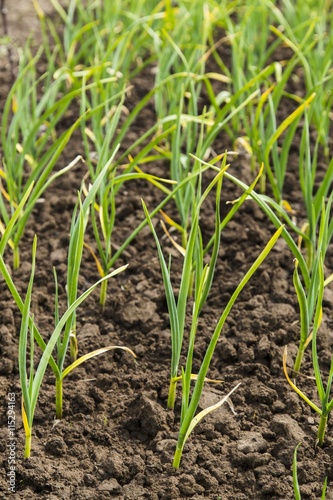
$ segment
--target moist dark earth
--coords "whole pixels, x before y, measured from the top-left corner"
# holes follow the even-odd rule
[[[119,345],[130,347],[137,354],[137,363],[125,352],[113,351],[88,361],[70,374],[64,384],[64,419],[55,421],[54,377],[47,371],[39,399],[34,423],[31,459],[23,460],[24,435],[20,413],[21,403],[17,356],[20,315],[4,282],[0,279],[0,351],[1,425],[0,444],[2,465],[0,480],[1,498],[9,496],[15,499],[151,499],[293,499],[292,464],[294,449],[301,442],[298,454],[298,475],[303,499],[320,499],[324,477],[328,476],[328,498],[333,498],[332,487],[333,430],[329,421],[326,441],[322,450],[315,446],[318,417],[291,389],[282,372],[283,347],[288,346],[290,367],[296,354],[299,335],[299,311],[292,281],[293,256],[281,238],[269,256],[240,295],[223,329],[209,372],[209,378],[222,380],[218,386],[206,384],[200,405],[202,409],[218,401],[240,381],[240,386],[232,397],[232,406],[227,404],[200,422],[186,444],[180,469],[175,471],[171,465],[179,426],[180,390],[174,412],[166,410],[171,350],[169,322],[157,251],[149,228],[144,228],[115,265],[129,264],[127,270],[110,280],[106,308],[100,313],[97,289],[78,310],[77,330],[80,355],[104,346]],[[54,288],[52,265],[58,270],[62,305],[65,299],[66,267],[71,216],[86,167],[82,162],[71,172],[60,178],[46,191],[43,202],[36,205],[21,244],[21,267],[12,273],[17,288],[24,295],[31,271],[31,247],[34,234],[38,234],[38,252],[32,309],[39,329],[47,339],[52,331],[54,308]],[[274,228],[254,202],[248,200],[224,230],[215,280],[201,318],[193,366],[197,370],[217,321],[232,292],[274,232]],[[114,244],[116,249],[143,219],[141,197],[152,210],[163,197],[158,190],[141,181],[127,184],[118,197]],[[16,394],[16,493],[8,493],[8,461],[7,396],[10,392]],[[319,337],[319,353],[324,374],[329,370],[333,340],[332,291],[327,288],[324,303],[324,317]],[[297,143],[288,167],[285,197],[292,204],[299,226],[305,218],[297,176]],[[93,259],[87,250],[83,257],[80,282],[80,293],[100,278]],[[132,106],[154,83],[152,68],[148,68],[135,81],[128,105]],[[231,158],[230,172],[248,183],[253,179],[247,156],[240,154]],[[214,229],[214,201],[214,197],[205,203],[201,217],[204,238],[207,242]],[[80,135],[76,134],[56,167],[60,169],[84,151]],[[156,117],[151,102],[131,131],[133,140],[146,130]],[[166,255],[172,252],[175,277],[180,275],[182,258],[164,237],[156,216],[154,220]],[[8,61],[1,57],[1,107],[11,84]],[[223,183],[221,202],[222,215],[230,209],[226,203],[240,194],[228,180]],[[229,138],[221,133],[213,148],[218,152],[233,148]],[[316,400],[314,380],[304,378],[299,382],[309,396]],[[168,176],[168,164],[149,164],[149,173]],[[310,358],[306,355],[302,372],[312,377]],[[94,247],[93,234],[89,226],[85,240]],[[176,207],[171,202],[167,212],[174,216]],[[333,272],[332,251],[326,265]],[[4,255],[9,266],[12,256],[9,249]],[[319,164],[323,170],[328,162],[322,157]],[[287,100],[282,113],[290,114]]]

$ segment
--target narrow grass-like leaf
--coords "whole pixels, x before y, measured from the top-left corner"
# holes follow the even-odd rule
[[[84,362],[96,356],[98,356],[108,351],[118,349],[123,350],[129,353],[135,358],[137,358],[135,354],[132,350],[127,347],[123,346],[107,346],[109,347],[100,348],[96,350],[90,352],[84,355],[77,359],[62,372],[61,378],[63,379],[74,369]]]
[[[279,228],[271,238],[255,261],[237,286],[220,317],[209,343],[204,358],[202,362],[187,411],[183,416],[178,438],[178,441],[175,454],[174,467],[179,467],[183,447],[184,439],[195,415],[203,389],[205,377],[207,373],[220,335],[225,322],[230,313],[233,306],[237,298],[252,276],[266,258],[280,236],[283,230],[283,226],[280,226]]]
[[[182,446],[184,446],[189,436],[195,427],[205,416],[221,407],[228,399],[237,389],[242,383],[238,383],[232,390],[217,403],[203,410],[196,415],[192,420],[185,435]],[[179,466],[178,459],[179,452],[182,453],[183,447],[174,457],[173,467],[177,468]]]
[[[320,415],[322,415],[322,410],[321,410],[310,400],[307,397],[291,380],[288,373],[287,366],[287,347],[286,345],[284,350],[283,357],[283,367],[284,373],[288,382],[296,393],[315,411]]]
[[[222,186],[222,176],[217,184],[216,195],[215,222],[214,243],[211,258],[209,264],[208,271],[204,283],[202,291],[199,295],[198,315],[200,313],[205,303],[211,287],[213,280],[220,246],[221,228],[220,206],[220,202]],[[204,248],[203,250],[203,256],[204,254]],[[223,168],[223,173],[225,171]]]
[[[1,254],[0,255],[0,271],[5,280],[7,286],[10,291],[13,298],[22,315],[24,307],[24,304],[15,286],[5,263]],[[29,320],[29,327],[33,330],[36,341],[41,350],[44,351],[46,344],[39,332],[37,328],[34,324],[31,317]],[[49,362],[52,369],[55,374],[59,373],[58,372],[58,368],[54,358],[50,356]]]
[[[310,283],[310,279],[308,267],[300,250],[296,244],[286,228],[284,228],[282,235],[287,243],[290,249],[298,261],[306,287],[308,287]],[[276,228],[281,226],[281,222],[276,215],[269,206],[263,197],[259,195],[252,189],[250,192],[250,197],[254,199],[263,210],[269,218]],[[230,173],[226,172],[224,176],[243,189],[245,191],[249,189],[249,187]]]
[[[77,298],[69,307],[60,319],[45,348],[42,356],[39,362],[35,375],[31,397],[31,411],[34,412],[40,388],[49,360],[49,358],[66,323],[73,313],[79,306],[103,280],[108,279],[116,275],[125,270],[129,266],[125,265],[113,271],[90,287]]]
[[[300,343],[297,356],[295,362],[294,367],[294,371],[296,374],[300,371],[300,367],[302,360],[304,352],[310,332],[310,322],[308,306],[306,295],[298,273],[297,266],[298,264],[296,259],[295,262],[295,267],[293,275],[293,282],[297,296],[299,306],[300,310]]]
[[[29,329],[30,309],[35,269],[37,242],[37,238],[35,235],[32,248],[32,262],[31,273],[25,299],[22,314],[19,342],[19,352],[18,356],[19,360],[19,370],[20,382],[22,393],[22,408],[24,409],[23,418],[26,435],[26,439],[24,457],[27,458],[30,456],[31,442],[31,431],[34,415],[34,408],[31,403],[32,398],[31,389],[31,383],[28,382],[28,378],[32,380],[33,368],[33,364],[31,367],[31,358],[29,367],[30,375],[28,376],[27,359],[28,353],[28,341]],[[33,337],[32,332],[31,335]]]
[[[22,214],[22,212],[31,192],[33,188],[33,184],[32,182],[23,197],[13,214],[11,218],[6,226],[1,238],[0,245],[0,254],[3,255],[6,245],[11,235],[11,233],[17,221]]]
[[[320,370],[319,363],[319,359],[317,349],[317,332],[320,326],[322,318],[322,304],[324,288],[324,278],[323,265],[322,261],[318,255],[319,264],[317,270],[319,278],[319,287],[316,308],[314,320],[313,324],[312,341],[312,359],[317,388],[319,396],[321,402],[323,402],[325,397],[325,391]]]
[[[170,319],[171,341],[172,346],[171,365],[171,379],[177,376],[178,367],[182,343],[182,332],[180,328],[179,314],[178,311],[175,297],[173,291],[168,267],[165,260],[160,243],[147,208],[143,200],[141,200],[146,219],[154,237],[158,252],[166,297]],[[168,405],[169,408],[173,408],[174,402],[174,397],[169,398]]]
[[[298,480],[297,465],[297,453],[301,443],[299,443],[295,448],[293,456],[292,472],[293,474],[293,484],[295,500],[301,500],[301,494]]]

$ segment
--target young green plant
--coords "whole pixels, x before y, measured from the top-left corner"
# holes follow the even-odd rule
[[[136,143],[136,147],[149,137],[148,144],[140,148],[139,152],[133,159],[128,148],[121,156],[123,158],[128,156],[127,165],[119,165],[119,145],[113,141],[123,138],[141,109],[142,103],[138,104],[121,126],[120,121],[124,112],[124,104],[127,88],[112,97],[118,103],[110,108],[108,101],[104,101],[98,106],[98,100],[102,96],[98,87],[89,90],[90,102],[99,109],[91,118],[91,122],[88,128],[88,122],[82,120],[82,135],[85,147],[90,178],[94,181],[106,163],[109,167],[108,175],[104,178],[95,196],[91,218],[93,230],[97,247],[96,253],[91,245],[85,244],[94,258],[100,275],[103,276],[109,272],[112,260],[114,227],[116,220],[116,196],[118,192],[128,181],[142,179],[154,185],[168,195],[170,191],[161,183],[167,183],[171,184],[175,182],[167,179],[161,179],[156,176],[144,173],[137,165],[141,162],[151,162],[159,159],[159,155],[150,154],[157,142],[161,141],[169,132],[168,130],[156,138],[156,125],[152,126]],[[103,282],[100,293],[100,304],[103,309],[107,298],[107,282]],[[82,94],[81,107],[82,113],[85,113],[88,105],[88,96],[84,90]],[[91,153],[91,143],[95,149]],[[106,99],[108,90],[104,89]]]
[[[163,225],[164,230],[173,244],[185,258],[183,268],[181,288],[182,292],[175,307],[170,279],[170,270],[164,259],[160,244],[150,219],[159,211],[155,209],[147,218],[147,210],[144,204],[145,213],[155,239],[159,255],[165,290],[167,291],[168,303],[171,320],[172,355],[171,366],[171,374],[168,407],[173,409],[175,398],[176,383],[179,379],[178,375],[179,356],[183,335],[182,331],[185,323],[185,304],[192,289],[193,281],[198,291],[204,268],[202,260],[213,246],[211,259],[205,287],[205,291],[200,300],[200,310],[202,308],[212,282],[220,243],[220,236],[221,232],[250,194],[259,180],[262,170],[234,205],[224,219],[220,222],[220,212],[218,200],[216,198],[216,229],[209,243],[203,248],[203,244],[198,226],[200,207],[215,183],[219,180],[216,176],[203,195],[192,198],[194,207],[193,222],[191,227],[189,252],[175,242]],[[227,152],[216,158],[209,163],[205,162],[194,156],[201,168],[191,175],[201,177],[207,169],[215,168],[219,176],[227,176]],[[175,187],[174,191],[180,188],[182,184],[189,180],[190,176]],[[221,167],[214,165],[221,160]],[[185,286],[191,287],[185,293]],[[165,214],[162,212],[165,219]]]
[[[170,269],[165,260],[160,243],[146,206],[143,201],[143,208],[157,246],[170,320],[171,339],[172,353],[168,407],[173,409],[175,402],[175,391],[177,382],[181,380],[182,388],[181,419],[179,436],[173,464],[175,468],[179,467],[183,449],[186,441],[195,426],[206,414],[222,405],[231,394],[239,386],[237,386],[219,403],[195,415],[203,388],[204,382],[210,380],[206,377],[215,348],[225,321],[228,316],[235,301],[243,288],[271,250],[284,227],[279,228],[238,286],[229,301],[218,322],[197,375],[193,373],[192,367],[199,317],[208,295],[213,281],[220,243],[221,228],[220,211],[220,199],[222,184],[222,179],[227,167],[224,166],[209,185],[199,200],[193,215],[190,233],[185,252],[181,280],[177,300],[172,287]],[[205,264],[203,243],[199,224],[200,208],[215,184],[217,185],[216,192],[215,235],[213,248],[209,264]],[[194,302],[193,302],[186,363],[179,377],[179,368],[187,320],[186,311],[189,300],[189,286],[193,269],[195,269],[194,288]],[[191,396],[190,383],[195,379],[195,386]]]
[[[156,37],[156,32],[164,26],[163,2],[125,0],[110,3],[99,0],[95,0],[88,12],[83,1],[70,0],[64,8],[58,0],[50,0],[58,14],[63,27],[60,35],[53,22],[44,13],[41,8],[37,6],[37,10],[40,21],[49,64],[53,64],[53,51],[50,47],[50,37],[57,53],[58,69],[53,74],[63,82],[65,90],[69,88],[78,88],[81,84],[83,76],[88,79],[104,79],[111,75],[116,77],[123,84],[131,79],[156,59],[157,55],[152,48],[152,37]],[[110,86],[117,87],[117,82]],[[37,0],[33,2],[38,4]]]
[[[321,217],[327,218],[327,229],[324,237],[315,238],[311,238],[311,245],[312,250],[311,254],[310,281],[308,287],[304,287],[298,272],[298,262],[296,258],[295,263],[295,268],[293,276],[293,282],[298,301],[300,313],[300,341],[294,367],[295,378],[299,372],[305,351],[312,339],[312,326],[315,320],[316,306],[320,289],[320,273],[318,267],[323,266],[326,261],[327,254],[333,234],[332,230],[333,224],[333,219],[330,214],[330,207],[332,203],[332,196],[331,194],[326,207],[322,202],[321,213]],[[333,273],[324,280],[324,287],[328,286],[333,279]],[[316,244],[317,248],[313,250],[313,244]],[[315,214],[315,208],[312,213]]]
[[[179,468],[184,446],[190,434],[199,421],[207,414],[222,405],[233,392],[237,389],[240,384],[236,385],[219,403],[210,407],[196,415],[196,411],[200,400],[209,367],[225,322],[228,317],[237,298],[254,273],[260,266],[272,249],[277,240],[280,236],[283,229],[282,225],[274,234],[260,254],[237,286],[219,319],[211,338],[197,376],[195,380],[195,385],[192,393],[190,397],[190,383],[189,370],[191,369],[194,338],[193,339],[192,327],[191,329],[188,352],[186,363],[186,368],[182,372],[183,395],[182,402],[182,410],[180,427],[176,449],[173,462],[173,468]]]
[[[22,318],[19,343],[19,367],[20,381],[22,392],[22,416],[25,433],[25,446],[24,457],[29,459],[31,451],[32,429],[36,406],[41,386],[47,366],[52,358],[51,367],[55,363],[52,357],[52,352],[58,341],[62,330],[70,319],[77,308],[90,294],[102,280],[98,282],[85,291],[81,296],[74,301],[59,320],[48,342],[43,344],[42,349],[42,355],[36,368],[34,365],[34,348],[35,336],[37,329],[34,323],[34,317],[30,314],[30,309],[35,268],[37,245],[37,238],[35,236],[32,249],[32,267],[31,274],[24,303],[18,294],[13,282],[12,282],[1,256],[0,259],[0,267],[7,283],[9,282],[11,290],[15,290],[14,297],[19,304],[22,314]],[[58,374],[61,381],[76,367],[87,359],[118,347],[112,346],[107,348],[94,351],[87,355],[83,356],[74,363]],[[107,279],[122,271],[125,266],[116,270],[104,279]],[[131,353],[134,357],[135,355],[131,350],[125,347],[119,347]]]
[[[77,299],[80,271],[84,242],[85,229],[88,221],[89,214],[97,192],[104,179],[108,172],[109,166],[108,162],[101,171],[92,185],[83,202],[79,199],[73,215],[70,232],[70,240],[68,252],[67,279],[66,291],[67,297],[67,308],[69,309]],[[57,418],[62,418],[63,396],[63,379],[71,370],[86,359],[111,349],[111,347],[101,349],[77,359],[78,349],[78,345],[76,327],[76,312],[74,310],[66,322],[63,334],[58,337],[56,348],[57,355],[56,390],[56,412]],[[55,300],[55,326],[59,321],[58,285],[56,271],[54,271],[56,289]],[[64,370],[64,368],[68,347],[70,350],[72,364]],[[102,286],[106,276],[110,276],[110,273],[105,273],[99,282]],[[117,272],[123,271],[128,266],[122,266]],[[118,274],[114,271],[111,275]]]
[[[17,290],[3,258],[3,254],[16,222],[20,216],[32,188],[32,185],[22,199],[5,230],[1,239],[0,248],[0,270],[11,293],[22,315],[19,344],[19,369],[22,392],[22,417],[26,436],[24,457],[29,458],[31,449],[32,428],[35,410],[42,381],[48,364],[49,364],[55,375],[57,380],[62,380],[76,367],[86,360],[115,348],[119,348],[129,352],[135,357],[134,353],[129,349],[125,347],[111,346],[94,351],[83,356],[69,366],[61,373],[55,360],[52,356],[52,352],[65,325],[70,321],[76,309],[103,280],[111,277],[122,271],[126,266],[114,271],[91,287],[73,302],[62,317],[57,319],[54,331],[47,343],[43,339],[30,312],[30,308],[35,267],[37,244],[37,237],[34,238],[32,250],[32,269],[25,300],[23,301]],[[34,344],[35,340],[41,350],[42,354],[36,372],[34,368]]]
[[[295,448],[293,456],[292,472],[293,476],[293,480],[294,496],[295,500],[301,500],[301,492],[298,479],[297,464],[297,458],[298,450],[301,444],[300,442]],[[324,482],[321,495],[321,500],[326,500],[327,490],[327,475],[324,480]]]
[[[320,407],[307,397],[295,384],[289,376],[287,368],[287,346],[285,349],[283,359],[283,369],[288,382],[297,394],[315,411],[319,414],[320,418],[317,434],[317,443],[322,446],[324,441],[328,417],[333,407],[333,399],[331,399],[331,389],[333,377],[333,354],[326,384],[325,387],[320,367],[320,358],[317,349],[317,336],[322,319],[323,312],[322,307],[325,283],[329,281],[331,277],[325,281],[324,274],[324,260],[327,241],[331,239],[333,232],[333,220],[329,217],[331,209],[333,197],[333,192],[326,205],[322,199],[322,209],[318,239],[318,249],[312,270],[314,287],[312,287],[311,300],[306,297],[299,281],[296,276],[296,289],[299,301],[301,320],[301,348],[303,331],[306,345],[311,339],[312,355],[312,361],[317,392],[320,403]],[[313,313],[312,330],[310,335],[306,329],[310,323],[312,309]]]
[[[204,201],[215,184],[218,183],[217,193],[220,194],[221,190],[221,179],[227,167],[225,166],[216,176],[202,195],[194,212],[192,225],[186,249],[183,249],[184,260],[179,291],[177,300],[171,284],[170,267],[166,263],[159,240],[147,208],[143,200],[142,202],[145,216],[155,239],[159,257],[168,308],[170,318],[171,340],[172,353],[171,360],[170,382],[168,400],[168,408],[171,409],[174,407],[176,395],[176,386],[179,379],[179,366],[186,323],[186,311],[189,298],[191,280],[194,263],[197,265],[196,274],[196,285],[203,273],[207,273],[205,284],[202,291],[202,295],[200,311],[202,307],[210,289],[212,282],[218,253],[219,243],[219,238],[215,240],[215,244],[212,253],[209,271],[203,264],[203,256],[198,245],[202,244],[199,228],[199,219],[200,209]],[[219,206],[216,211],[216,217],[219,218]]]

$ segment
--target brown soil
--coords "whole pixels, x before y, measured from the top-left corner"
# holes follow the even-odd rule
[[[108,301],[104,313],[98,311],[98,291],[94,292],[78,312],[78,338],[80,355],[107,345],[124,345],[133,349],[139,358],[136,365],[128,354],[118,351],[92,359],[73,372],[65,382],[64,420],[54,421],[54,379],[48,371],[39,399],[33,431],[32,454],[30,460],[22,460],[24,437],[21,421],[17,352],[20,315],[4,283],[0,281],[1,304],[0,315],[0,386],[2,403],[0,441],[2,460],[0,487],[3,497],[9,495],[15,499],[142,499],[274,499],[293,499],[291,466],[295,447],[300,441],[298,470],[303,499],[319,499],[325,475],[332,481],[333,443],[329,432],[323,449],[314,448],[318,418],[289,388],[282,371],[282,350],[287,344],[291,357],[295,355],[299,332],[297,300],[292,286],[293,256],[281,239],[239,298],[223,330],[208,376],[222,380],[221,385],[206,385],[200,407],[206,407],[222,398],[238,382],[242,383],[232,398],[235,415],[227,404],[199,424],[186,444],[180,469],[176,471],[171,466],[176,442],[179,419],[179,398],[174,413],[166,410],[170,357],[170,335],[166,304],[158,258],[152,235],[146,227],[137,237],[118,264],[129,263],[128,270],[110,281]],[[45,194],[45,201],[36,206],[21,246],[22,266],[12,274],[17,288],[24,294],[29,277],[33,234],[38,233],[38,255],[33,310],[40,330],[47,337],[52,330],[54,291],[52,265],[57,267],[63,298],[70,222],[78,188],[86,171],[84,165],[79,165],[73,172],[58,180]],[[231,293],[274,231],[258,207],[248,201],[224,231],[216,277],[208,303],[203,312],[195,355],[195,369],[199,365],[216,322]],[[155,207],[162,195],[142,182],[128,184],[118,198],[115,243],[119,245],[143,218],[140,197],[144,199],[150,208]],[[8,461],[7,396],[10,392],[16,394],[16,493],[8,493]],[[323,369],[329,369],[332,344],[332,292],[325,299],[325,310],[319,348]],[[303,215],[295,175],[298,166],[290,164],[285,197],[292,202],[300,222]],[[94,263],[87,251],[83,257],[80,292],[99,279]],[[232,164],[231,171],[249,183],[252,177],[246,158],[238,157]],[[78,134],[57,166],[61,168],[84,150]],[[213,199],[204,206],[204,238],[208,238],[213,230]],[[237,197],[233,184],[224,181],[221,207],[227,212],[226,201]],[[144,90],[150,87],[154,75],[148,70],[136,80],[135,89]],[[176,274],[181,269],[181,259],[163,238],[163,248],[174,255],[173,263]],[[215,145],[216,152],[231,146],[225,137],[219,137]],[[153,107],[152,103],[140,118],[140,124],[151,120]],[[167,175],[167,165],[151,165],[151,172]],[[314,395],[314,383],[308,380],[305,390],[310,397]],[[304,365],[304,373],[312,375],[308,357]],[[93,238],[88,229],[87,240],[93,245]],[[131,132],[137,136],[141,132],[138,126]],[[7,252],[6,260],[9,264],[11,255]]]

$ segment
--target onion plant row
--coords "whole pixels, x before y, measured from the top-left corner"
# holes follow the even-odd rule
[[[280,364],[292,388],[320,417],[317,440],[322,446],[332,405],[331,393],[333,363],[325,382],[320,366],[317,339],[322,321],[324,289],[333,281],[331,271],[325,271],[333,234],[332,201],[333,162],[328,143],[332,116],[332,37],[326,36],[332,28],[331,2],[298,2],[261,0],[227,2],[179,0],[94,2],[89,11],[81,0],[69,0],[66,10],[58,0],[50,0],[62,23],[61,33],[34,0],[45,46],[34,54],[29,44],[21,52],[17,78],[8,94],[2,115],[1,128],[2,155],[0,170],[0,270],[22,316],[18,355],[23,404],[22,413],[26,436],[26,456],[30,455],[31,431],[39,392],[48,365],[54,374],[56,386],[56,416],[62,418],[64,378],[85,360],[115,348],[109,345],[79,357],[79,337],[76,333],[76,309],[100,285],[101,315],[108,302],[107,280],[127,268],[114,266],[144,226],[149,225],[160,263],[170,321],[171,355],[168,408],[174,409],[179,385],[181,410],[178,440],[173,465],[178,468],[187,438],[203,417],[220,406],[238,387],[237,383],[215,406],[196,413],[205,382],[210,383],[209,368],[224,325],[239,294],[269,254],[279,236],[285,239],[295,267],[291,278],[299,308],[300,343],[292,374],[287,371],[287,353]],[[14,268],[20,267],[19,245],[36,203],[43,201],[51,184],[83,160],[86,172],[72,217],[67,264],[66,309],[63,314],[55,269],[54,331],[47,341],[38,328],[31,307],[35,269],[38,264],[37,236],[32,243],[32,270],[25,297],[21,296],[6,265],[6,246],[12,248]],[[216,322],[216,329],[207,336],[208,346],[197,373],[193,372],[199,321],[216,276],[221,236],[225,227],[245,203],[256,203],[276,230],[240,282]],[[142,179],[163,200],[148,209],[143,199],[141,219],[122,242],[117,238],[117,211],[119,197],[128,184]],[[173,286],[173,262],[166,257],[153,218],[160,216],[164,233],[183,259],[178,295]],[[295,382],[307,347],[311,356],[318,401],[311,401]],[[289,197],[285,187],[292,150],[299,143],[298,172],[293,176],[302,195],[303,221],[296,212],[295,201]],[[78,286],[85,247],[94,258],[100,279],[80,296]],[[242,146],[248,157],[248,169],[254,179],[250,185],[228,168],[229,158],[237,158]],[[203,241],[201,216],[204,205],[215,196],[214,231],[207,243]],[[222,219],[220,209],[223,182],[235,183],[242,193]],[[60,165],[74,133],[82,138],[81,154]],[[142,121],[147,108],[155,112],[155,120],[133,141],[133,132],[138,121]],[[294,458],[294,491],[299,494],[296,450]],[[152,88],[139,89],[148,73],[155,80]],[[156,163],[167,165],[164,175],[154,175]],[[47,69],[42,75],[35,70],[41,60],[47,61]],[[319,172],[319,157],[326,159],[325,173]],[[63,128],[64,119],[71,110],[72,123]],[[292,110],[288,116],[281,115],[286,103]],[[134,91],[142,96],[135,104],[131,103]],[[41,351],[36,369],[36,343]],[[221,152],[221,136],[228,142]],[[295,80],[303,92],[294,91]],[[228,48],[231,61],[223,59]],[[68,353],[72,361],[66,367]]]

